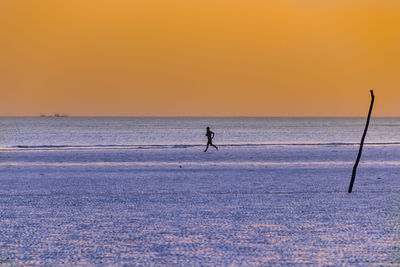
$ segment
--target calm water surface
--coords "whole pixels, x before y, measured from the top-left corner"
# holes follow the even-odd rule
[[[179,118],[175,117],[150,118],[136,117],[78,117],[56,118],[21,117],[0,117],[0,148],[18,148],[18,146],[38,147],[45,146],[95,146],[151,146],[164,145],[168,146],[197,145],[205,143],[205,129],[208,125],[216,134],[214,142],[220,145],[228,145],[301,144],[313,144],[358,143],[365,125],[365,118],[273,118],[199,117],[194,118],[184,117]],[[400,143],[400,118],[372,118],[366,142],[373,143],[388,143],[393,144]]]

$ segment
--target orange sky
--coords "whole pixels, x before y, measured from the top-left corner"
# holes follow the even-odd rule
[[[400,1],[392,0],[178,0],[0,0],[0,116],[52,114],[56,112],[71,115],[158,116],[363,116],[367,113],[370,99],[369,90],[375,89],[376,101],[374,116],[400,116]]]

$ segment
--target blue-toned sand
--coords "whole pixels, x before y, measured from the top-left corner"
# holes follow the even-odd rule
[[[358,147],[343,144],[339,145],[259,146],[222,146],[219,151],[202,152],[203,147],[123,148],[82,148],[17,148],[0,150],[0,265],[104,265],[215,266],[228,265],[299,266],[303,265],[360,266],[400,266],[400,145],[366,145],[352,194],[346,193]]]

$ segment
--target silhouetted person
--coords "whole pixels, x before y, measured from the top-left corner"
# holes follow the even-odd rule
[[[213,137],[214,139],[215,133],[210,130],[210,127],[208,127],[206,128],[206,132],[205,136],[206,135],[208,140],[207,143],[206,149],[203,151],[205,152],[207,151],[210,145],[214,147],[218,150],[218,148],[219,147],[215,146],[212,142]]]

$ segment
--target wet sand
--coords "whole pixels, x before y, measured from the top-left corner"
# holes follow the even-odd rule
[[[202,148],[170,149],[19,149],[0,151],[0,264],[11,265],[133,265],[172,265],[177,266],[200,265],[320,265],[399,266],[400,260],[400,146],[369,145],[365,148],[352,195],[346,192],[357,150],[354,146],[333,146],[282,146],[251,148],[224,147],[218,151],[202,152]]]

